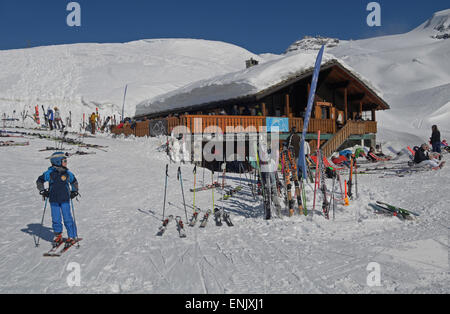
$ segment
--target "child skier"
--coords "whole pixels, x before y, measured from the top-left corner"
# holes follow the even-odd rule
[[[70,200],[74,198],[78,195],[78,183],[73,173],[68,170],[67,165],[67,158],[63,152],[55,152],[50,159],[52,166],[42,175],[36,181],[37,187],[41,195],[45,198],[49,198],[51,208],[52,220],[52,227],[55,234],[52,244],[55,246],[59,245],[63,240],[62,236],[63,228],[61,221],[63,219],[68,235],[65,245],[67,248],[77,242],[77,230],[71,212]],[[49,188],[45,190],[44,185],[45,182],[49,182]],[[69,184],[71,185],[71,189],[69,188]]]

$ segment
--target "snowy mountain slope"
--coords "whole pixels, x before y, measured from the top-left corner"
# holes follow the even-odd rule
[[[126,115],[133,115],[136,103],[156,95],[164,93],[187,84],[195,80],[204,79],[245,68],[245,61],[251,57],[257,60],[262,60],[259,56],[239,47],[227,43],[192,39],[152,39],[119,44],[78,44],[40,47],[27,49],[0,51],[0,62],[2,69],[0,76],[0,112],[11,115],[14,108],[18,113],[26,106],[37,105],[59,105],[64,118],[70,109],[75,117],[80,117],[83,112],[90,113],[98,106],[102,115],[120,112],[122,107],[125,85],[128,84],[126,103]]]
[[[290,45],[286,51],[287,53],[300,50],[301,51],[310,50],[314,50],[319,51],[324,44],[326,50],[339,46],[340,40],[335,38],[325,38],[320,36],[314,37],[306,36],[302,39],[297,41]]]
[[[427,138],[432,124],[445,120],[446,113],[445,107],[450,100],[450,40],[432,38],[440,32],[447,29],[450,18],[450,9],[435,13],[432,18],[410,32],[403,34],[355,41],[343,42],[337,47],[327,52],[341,58],[381,88],[391,109],[378,115],[381,128],[401,129]],[[439,125],[444,131],[450,131],[448,123]]]

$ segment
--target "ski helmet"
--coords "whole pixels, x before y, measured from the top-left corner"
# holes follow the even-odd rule
[[[62,165],[62,161],[67,158],[66,154],[63,152],[57,152],[53,153],[50,160],[52,165],[61,167]]]

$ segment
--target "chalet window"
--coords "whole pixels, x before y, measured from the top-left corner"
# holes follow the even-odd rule
[[[370,121],[372,118],[372,112],[370,111],[363,111],[362,114],[362,119],[368,121]]]

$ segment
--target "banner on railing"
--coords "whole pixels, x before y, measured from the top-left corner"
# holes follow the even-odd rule
[[[267,132],[274,132],[287,133],[290,131],[289,128],[289,118],[271,117],[267,117],[266,120]]]
[[[151,137],[156,137],[169,134],[168,133],[168,122],[166,119],[163,119],[159,120],[153,120],[149,121],[149,132]]]

